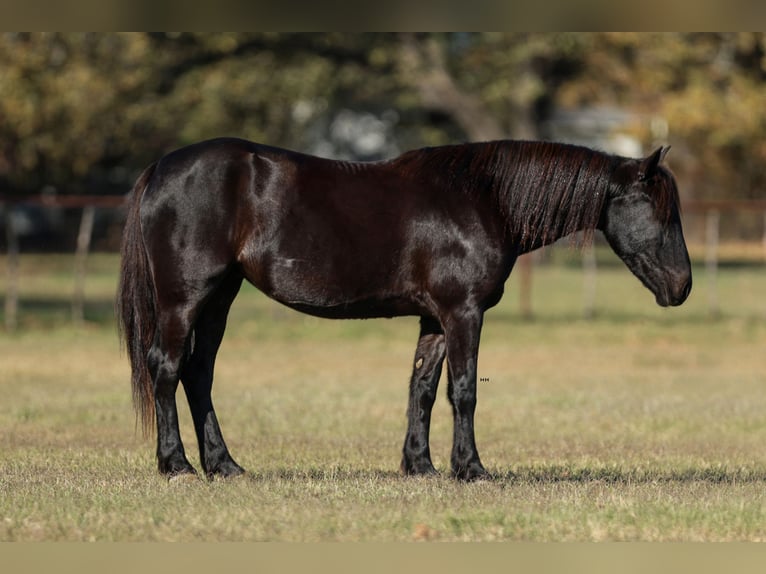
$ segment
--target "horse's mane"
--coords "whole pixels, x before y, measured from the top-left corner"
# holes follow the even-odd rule
[[[559,143],[504,140],[500,141],[425,148],[406,153],[398,159],[402,168],[413,174],[417,172],[446,187],[458,188],[471,195],[489,194],[506,218],[509,230],[523,246],[541,245],[583,229],[589,238],[598,224],[609,186],[619,185],[614,176],[617,166],[625,159],[584,147]],[[671,177],[663,179],[663,197],[657,206],[663,213],[670,213],[672,204],[677,205],[677,191]]]

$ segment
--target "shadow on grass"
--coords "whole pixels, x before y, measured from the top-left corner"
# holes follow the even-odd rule
[[[481,482],[503,486],[567,483],[578,484],[599,483],[621,485],[685,483],[734,484],[766,482],[766,469],[711,467],[691,467],[667,470],[656,469],[606,467],[598,468],[586,467],[551,466],[547,467],[524,467],[505,470],[493,469],[491,479]],[[444,471],[428,476],[405,476],[397,470],[361,469],[342,467],[310,468],[281,468],[263,471],[248,471],[243,478],[255,483],[278,481],[315,482],[336,482],[419,481],[452,481],[448,472]]]
[[[494,481],[510,484],[531,483],[587,483],[596,482],[614,484],[690,483],[699,482],[714,484],[728,484],[766,482],[766,469],[730,468],[721,466],[693,467],[674,469],[667,469],[604,467],[599,468],[560,466],[548,467],[523,467],[495,474]]]

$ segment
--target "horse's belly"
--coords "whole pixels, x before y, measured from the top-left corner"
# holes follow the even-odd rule
[[[388,317],[420,314],[422,310],[415,292],[402,286],[408,284],[396,273],[378,266],[374,271],[364,270],[362,266],[351,268],[328,265],[323,266],[309,259],[291,258],[275,258],[270,263],[268,270],[261,270],[257,277],[247,277],[253,284],[271,298],[292,308],[311,315],[330,318],[361,318]]]
[[[317,305],[313,302],[295,301],[280,301],[289,307],[301,312],[318,317],[334,319],[354,319],[387,318],[412,315],[422,315],[424,311],[421,306],[411,300],[394,297],[392,298],[375,298],[347,301],[341,303]]]

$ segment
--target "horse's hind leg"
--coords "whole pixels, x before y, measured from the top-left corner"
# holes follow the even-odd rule
[[[179,371],[183,358],[189,327],[188,321],[182,308],[178,307],[171,310],[165,310],[158,316],[158,328],[147,358],[149,370],[153,381],[157,431],[157,456],[159,472],[169,477],[186,474],[197,474],[186,457],[180,435],[175,397],[179,379]]]
[[[408,411],[408,424],[401,465],[401,471],[406,474],[432,474],[437,473],[430,458],[429,435],[431,414],[442,370],[442,366],[445,355],[445,336],[437,320],[421,317],[420,334],[414,360],[413,372],[410,384]]]
[[[237,272],[232,271],[223,281],[206,302],[201,310],[193,328],[193,337],[190,343],[190,354],[181,371],[181,378],[189,404],[199,445],[201,464],[206,475],[210,478],[216,475],[227,477],[239,475],[245,472],[232,458],[224,441],[213,406],[211,395],[215,358],[223,337],[228,311],[241,286],[242,276]]]
[[[186,457],[179,430],[176,394],[180,377],[185,376],[184,386],[191,405],[195,425],[209,434],[213,444],[220,435],[211,406],[207,409],[212,381],[212,365],[223,331],[226,314],[219,321],[210,317],[217,317],[217,302],[222,301],[226,312],[241,283],[241,278],[234,281],[226,274],[222,277],[211,272],[206,279],[185,278],[183,293],[173,292],[165,275],[155,272],[155,281],[158,286],[158,299],[168,301],[158,312],[157,328],[154,340],[147,357],[149,370],[153,381],[157,431],[157,456],[159,472],[169,477],[197,473]],[[192,340],[192,329],[201,324],[198,353],[189,353]],[[199,423],[208,416],[209,424]],[[213,324],[213,329],[204,328],[207,324]],[[156,281],[158,276],[164,281]]]

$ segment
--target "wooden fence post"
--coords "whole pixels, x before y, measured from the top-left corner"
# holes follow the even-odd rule
[[[763,255],[765,262],[766,260],[766,211],[764,211],[763,216],[763,234],[762,239],[763,251]]]
[[[711,209],[706,212],[706,230],[705,234],[706,240],[705,262],[708,285],[708,297],[709,313],[713,316],[717,316],[720,310],[719,305],[717,286],[718,254],[720,219],[720,211],[717,209]]]
[[[89,205],[83,209],[77,240],[75,256],[75,264],[74,291],[72,303],[72,320],[76,326],[80,326],[84,320],[86,263],[90,247],[95,216],[95,206]]]
[[[5,208],[5,219],[7,250],[6,275],[6,293],[4,305],[5,320],[4,321],[6,330],[12,332],[16,330],[18,323],[18,294],[19,272],[19,243],[13,219],[13,209],[10,205]]]
[[[597,264],[593,239],[589,243],[583,247],[583,314],[586,319],[592,319],[595,314],[596,286],[597,276]]]
[[[520,309],[522,318],[527,319],[531,319],[533,315],[531,298],[532,268],[532,254],[528,253],[519,257],[520,285]]]

